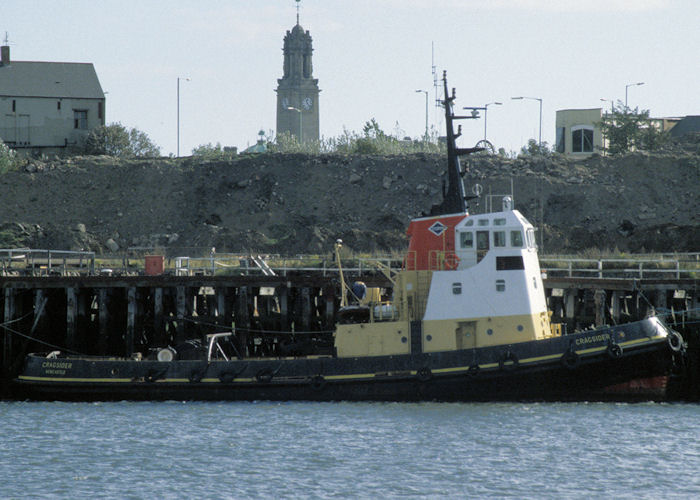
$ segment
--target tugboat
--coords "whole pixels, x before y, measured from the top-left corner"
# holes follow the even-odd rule
[[[552,323],[546,303],[533,226],[512,205],[512,199],[505,197],[500,212],[469,215],[459,158],[480,148],[457,148],[454,121],[464,118],[454,114],[455,91],[448,93],[447,78],[443,77],[448,156],[448,185],[441,204],[434,206],[428,215],[412,220],[407,232],[411,240],[400,272],[385,271],[393,286],[391,300],[384,300],[378,289],[368,289],[359,283],[348,287],[341,276],[343,298],[335,331],[313,336],[293,353],[269,355],[243,349],[236,329],[209,335],[200,343],[192,342],[189,350],[165,346],[153,352],[127,358],[67,355],[58,351],[27,355],[24,369],[15,381],[21,396],[41,400],[267,400],[484,401],[659,400],[665,398],[665,385],[674,366],[682,362],[685,346],[682,336],[653,316],[640,321],[564,334],[560,325]],[[344,304],[347,295],[353,297],[355,304]]]

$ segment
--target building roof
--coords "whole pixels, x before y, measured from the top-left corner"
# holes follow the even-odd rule
[[[105,96],[92,63],[35,62],[13,61],[9,64],[0,66],[0,96],[17,97],[79,98],[104,99]]]
[[[690,115],[685,117],[676,123],[670,130],[671,136],[675,137],[679,137],[688,133],[700,132],[700,115]]]

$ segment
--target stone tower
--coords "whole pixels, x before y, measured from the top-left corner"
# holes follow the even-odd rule
[[[283,71],[283,77],[278,79],[277,96],[277,135],[288,132],[295,136],[301,142],[315,141],[319,139],[319,95],[318,80],[313,78],[312,53],[312,40],[309,31],[305,31],[299,23],[299,15],[297,11],[297,23],[291,30],[285,33],[283,51],[284,56]]]

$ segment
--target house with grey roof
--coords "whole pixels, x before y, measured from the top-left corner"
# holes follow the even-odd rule
[[[61,152],[81,144],[91,129],[105,124],[105,97],[93,65],[88,63],[11,61],[10,46],[0,46],[0,139],[16,151],[48,153]]]

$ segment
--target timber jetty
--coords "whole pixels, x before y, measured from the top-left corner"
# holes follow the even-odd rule
[[[121,267],[96,269],[94,255],[88,252],[47,252],[21,250],[0,250],[2,302],[0,314],[2,398],[23,398],[11,390],[10,381],[19,373],[27,353],[56,350],[78,354],[128,357],[164,345],[181,345],[215,332],[229,331],[234,324],[250,354],[275,355],[290,331],[302,334],[333,331],[341,301],[340,275],[330,260],[307,265],[297,257],[292,265],[283,260],[255,256],[213,255],[203,259],[171,258],[172,268],[165,268],[162,256],[145,257],[145,267],[136,266],[133,260],[123,259]],[[544,256],[540,259],[548,303],[553,322],[562,323],[567,333],[595,326],[620,324],[644,318],[653,311],[682,334],[688,345],[687,364],[674,382],[673,395],[682,400],[700,401],[700,253],[684,255],[591,260]],[[358,259],[342,264],[346,282],[361,281],[368,286],[390,289],[392,284],[385,270],[402,263],[386,258],[377,266],[374,259]]]

